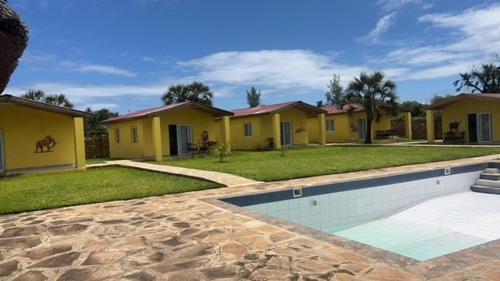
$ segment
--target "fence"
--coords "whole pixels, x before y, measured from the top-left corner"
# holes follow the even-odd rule
[[[92,134],[85,137],[86,158],[105,158],[109,157],[109,150],[108,135],[107,133],[103,133],[101,134]]]
[[[426,120],[424,119],[412,119],[412,133],[413,139],[426,139],[427,135]],[[404,137],[406,134],[406,129],[405,120],[391,120],[391,129],[396,131],[399,136]],[[442,139],[442,123],[440,119],[435,119],[435,125],[434,123],[435,133],[435,139]]]

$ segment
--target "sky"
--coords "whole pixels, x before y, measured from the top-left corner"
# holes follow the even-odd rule
[[[105,107],[123,113],[161,105],[161,95],[173,84],[200,81],[209,85],[213,92],[215,106],[227,109],[246,107],[246,92],[252,85],[261,91],[263,104],[298,100],[313,103],[324,98],[328,82],[337,73],[345,86],[361,72],[383,71],[388,79],[397,82],[397,92],[401,101],[412,100],[427,102],[434,96],[456,93],[453,84],[459,74],[483,63],[496,62],[495,54],[500,52],[500,1],[428,0],[337,0],[272,0],[13,0],[8,0],[11,6],[30,27],[30,40],[27,48],[5,92],[19,96],[29,89],[40,89],[49,94],[66,94],[78,109]]]

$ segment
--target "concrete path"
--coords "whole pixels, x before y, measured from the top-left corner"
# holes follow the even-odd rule
[[[187,168],[164,165],[161,165],[144,162],[139,162],[127,160],[117,160],[113,161],[107,161],[101,164],[97,164],[87,165],[87,168],[91,168],[111,166],[120,166],[141,169],[145,170],[172,174],[192,177],[206,180],[218,183],[229,187],[251,185],[257,184],[261,182],[230,174],[218,172],[209,171]]]

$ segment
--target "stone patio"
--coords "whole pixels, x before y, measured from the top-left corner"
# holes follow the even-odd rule
[[[456,267],[441,269],[430,263],[424,262],[407,271],[398,267],[364,255],[362,251],[350,250],[334,244],[286,230],[209,203],[204,199],[253,192],[261,192],[299,185],[305,185],[375,176],[482,162],[500,158],[498,155],[449,162],[401,167],[272,183],[263,183],[242,187],[233,187],[142,199],[86,205],[42,211],[0,216],[0,280],[334,280],[500,280],[500,260],[479,261],[471,267],[457,263]],[[441,276],[428,277],[426,273],[431,270],[446,272]],[[475,256],[471,255],[467,258],[474,260]],[[497,253],[500,249],[491,248]]]

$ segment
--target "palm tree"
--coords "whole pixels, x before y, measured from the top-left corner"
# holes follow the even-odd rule
[[[45,102],[45,95],[44,91],[40,90],[31,90],[31,89],[21,96],[21,97],[32,100],[41,102]]]
[[[252,88],[248,91],[247,92],[247,102],[250,108],[255,107],[261,105],[261,92],[256,90],[256,88],[254,87],[250,87]]]
[[[21,57],[27,45],[28,37],[28,30],[25,24],[20,19],[16,13],[8,6],[6,0],[0,0],[0,79],[0,94],[4,91],[10,79],[10,77],[14,71],[18,63],[19,58]]]
[[[64,94],[56,94],[47,96],[46,95],[45,102],[46,103],[62,107],[71,108],[75,107],[74,106]]]
[[[375,72],[371,74],[361,73],[359,77],[355,77],[353,81],[351,81],[341,105],[342,107],[347,103],[358,103],[364,105],[367,121],[367,123],[365,144],[372,144],[372,139],[371,128],[374,120],[378,122],[383,113],[388,112],[395,115],[397,112],[397,103],[396,84],[390,80],[386,80],[383,73],[379,72]]]
[[[188,85],[182,84],[173,85],[169,87],[167,91],[162,97],[163,102],[167,105],[179,102],[187,101],[191,101],[200,103],[208,105],[212,105],[213,94],[208,86],[200,82],[195,81]]]

